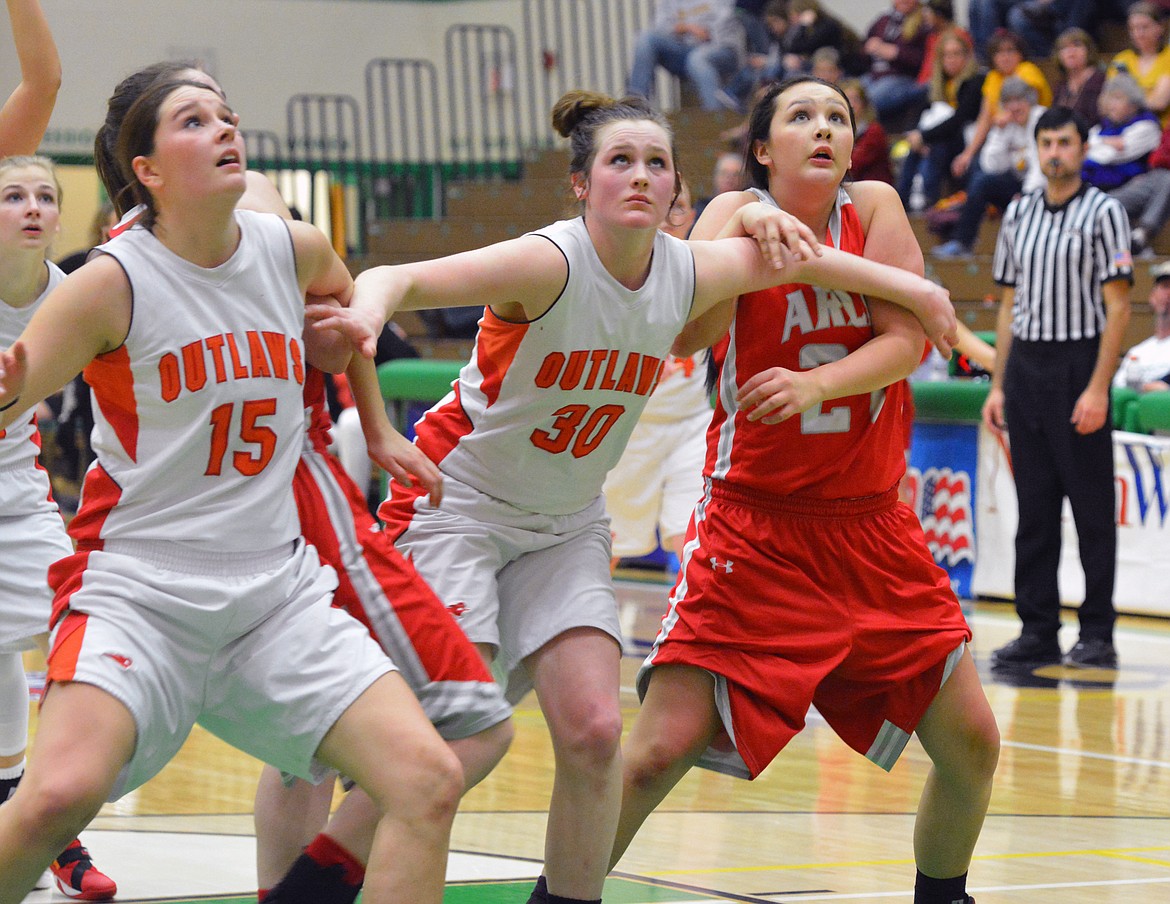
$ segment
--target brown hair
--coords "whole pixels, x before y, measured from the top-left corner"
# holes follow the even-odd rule
[[[132,163],[139,156],[149,156],[154,153],[156,132],[159,124],[161,108],[168,97],[180,87],[193,87],[205,90],[213,90],[203,83],[187,79],[160,79],[149,85],[128,108],[118,131],[113,155],[117,173],[120,177],[121,186],[106,184],[107,193],[119,211],[124,212],[137,204],[143,204],[146,209],[139,222],[148,229],[152,227],[158,214],[151,193],[138,181]],[[98,142],[103,139],[99,133]]]
[[[1090,68],[1096,65],[1099,59],[1099,50],[1095,41],[1084,29],[1073,27],[1064,30],[1056,39],[1054,43],[1054,54],[1058,65],[1064,70],[1059,60],[1059,51],[1066,46],[1075,45],[1083,46],[1087,52],[1087,64]]]
[[[118,215],[122,216],[137,202],[123,203],[129,199],[128,183],[116,161],[116,148],[119,132],[127,114],[134,103],[152,84],[165,80],[178,80],[181,73],[193,70],[201,71],[199,64],[192,60],[159,61],[136,71],[119,82],[108,101],[106,118],[96,134],[94,150],[95,168]],[[222,94],[212,83],[203,86]]]
[[[1160,46],[1165,47],[1167,42],[1166,25],[1166,13],[1158,4],[1144,0],[1131,4],[1126,12],[1126,22],[1135,15],[1145,16],[1157,24],[1162,30],[1162,35],[1160,41]]]
[[[967,62],[959,73],[954,77],[953,82],[956,88],[979,71],[979,65],[974,53],[971,42],[959,28],[949,27],[939,33],[934,45],[929,94],[931,102],[943,101],[949,102],[947,91],[948,78],[944,71],[942,60],[945,44],[957,42],[965,48],[967,53]]]
[[[597,134],[602,127],[616,121],[649,121],[661,127],[667,135],[675,168],[675,187],[676,197],[681,185],[673,131],[666,119],[643,98],[630,95],[619,100],[597,92],[576,90],[565,93],[555,104],[551,112],[552,124],[557,133],[570,140],[570,174],[587,176],[593,164],[597,150]]]
[[[987,46],[987,57],[990,61],[1003,47],[1012,47],[1025,61],[1027,58],[1027,48],[1022,38],[1015,32],[1006,28],[997,28],[989,40]]]

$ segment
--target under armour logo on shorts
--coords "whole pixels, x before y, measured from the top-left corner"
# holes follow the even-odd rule
[[[713,570],[718,570],[728,574],[732,573],[734,563],[730,560],[726,560],[720,561],[717,556],[712,556],[709,560]]]

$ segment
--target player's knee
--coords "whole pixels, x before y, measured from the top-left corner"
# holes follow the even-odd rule
[[[415,817],[423,822],[440,825],[449,824],[453,819],[464,790],[464,777],[463,768],[458,758],[445,743],[440,742],[423,753],[416,762],[422,773],[424,779],[411,789]]]
[[[622,726],[620,710],[615,706],[598,701],[577,718],[569,720],[559,730],[555,743],[558,756],[569,757],[586,768],[604,769],[619,755]]]
[[[970,728],[970,743],[976,774],[986,782],[990,782],[997,768],[1001,744],[998,726],[989,712],[986,716]]]
[[[63,770],[46,776],[41,781],[33,776],[26,776],[13,802],[18,817],[38,835],[64,838],[66,843],[97,815],[107,796],[107,789],[92,779],[88,780],[83,776],[70,775]]]
[[[635,791],[644,791],[654,787],[666,776],[672,773],[679,762],[690,758],[690,745],[682,743],[677,738],[665,737],[633,747],[627,747],[623,754],[624,782]]]
[[[950,771],[967,782],[977,785],[989,784],[992,780],[998,763],[1000,747],[1000,735],[994,718],[989,710],[983,714],[964,720],[953,728],[956,733],[954,741],[959,754],[955,762],[950,764]]]

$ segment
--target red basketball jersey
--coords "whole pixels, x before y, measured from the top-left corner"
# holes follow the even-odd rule
[[[729,333],[714,351],[720,374],[714,417],[708,431],[707,476],[768,494],[829,498],[861,497],[884,492],[899,481],[904,471],[904,440],[910,390],[904,380],[878,392],[829,400],[779,424],[752,422],[734,406],[736,393],[753,375],[776,366],[799,372],[842,358],[873,337],[869,309],[863,296],[804,284],[786,284],[740,297]],[[860,256],[864,251],[865,233],[847,192],[841,189],[822,242]]]

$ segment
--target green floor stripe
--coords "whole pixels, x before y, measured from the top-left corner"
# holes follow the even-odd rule
[[[522,904],[526,902],[533,885],[531,879],[518,882],[491,882],[448,885],[444,897],[444,904]],[[606,881],[603,900],[608,904],[655,904],[659,902],[708,901],[710,897],[618,878],[611,878]]]
[[[534,884],[531,880],[501,882],[489,881],[447,885],[443,904],[525,904]],[[660,904],[668,902],[709,901],[712,897],[618,878],[606,880],[604,895],[605,904]],[[255,895],[242,896],[182,898],[167,899],[169,904],[256,904]]]

